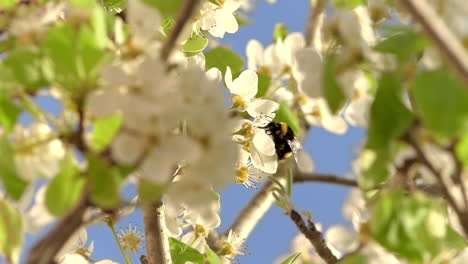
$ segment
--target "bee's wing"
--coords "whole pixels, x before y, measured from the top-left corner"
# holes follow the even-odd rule
[[[303,147],[301,142],[299,138],[300,137],[294,136],[294,138],[290,140],[288,139],[287,141],[293,153],[294,157],[296,161],[297,164],[298,162],[298,156],[299,152],[303,150]]]

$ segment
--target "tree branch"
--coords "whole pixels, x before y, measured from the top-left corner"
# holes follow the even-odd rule
[[[333,184],[342,185],[353,187],[358,187],[358,184],[356,180],[352,179],[348,179],[336,176],[331,174],[311,173],[302,173],[297,171],[294,175],[294,183],[316,182],[320,182]]]
[[[325,12],[328,5],[329,0],[317,0],[314,6],[311,5],[311,11],[308,18],[307,22],[306,37],[306,46],[310,46],[314,47],[319,50],[321,50],[321,27],[323,23]]]
[[[162,60],[167,61],[171,52],[174,47],[177,40],[184,27],[187,22],[191,18],[194,11],[200,1],[201,0],[186,0],[185,4],[181,9],[177,17],[175,25],[166,41],[163,45],[161,51],[161,56]]]
[[[55,258],[57,254],[63,246],[68,240],[83,224],[83,216],[88,206],[90,205],[89,200],[89,192],[85,191],[80,201],[76,207],[64,217],[62,219],[52,230],[31,249],[29,256],[26,262],[28,264],[49,264],[56,263]]]
[[[468,54],[460,41],[453,33],[439,16],[435,12],[426,0],[398,0],[402,5],[422,27],[426,34],[435,44],[439,49],[441,53],[445,58],[448,63],[468,85]]]
[[[170,250],[166,230],[164,210],[164,205],[159,201],[147,205],[143,205],[142,208],[143,217],[145,228],[145,232],[147,252],[147,260],[149,264],[171,264],[172,262],[170,254]]]
[[[291,210],[289,214],[291,219],[296,225],[300,231],[304,234],[314,247],[317,253],[326,263],[330,264],[334,264],[338,262],[338,258],[333,255],[331,251],[326,244],[326,243],[321,232],[318,230],[313,222],[309,220],[307,221],[308,227],[299,213],[295,210]]]

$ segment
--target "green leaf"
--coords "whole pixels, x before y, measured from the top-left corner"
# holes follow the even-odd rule
[[[368,168],[364,169],[362,173],[362,177],[359,178],[359,186],[363,189],[371,189],[376,187],[382,184],[388,180],[389,176],[388,166],[391,161],[391,156],[392,158],[391,151],[393,149],[387,148],[383,148],[379,150],[366,150],[371,151],[374,155],[374,159],[371,163]]]
[[[160,200],[168,187],[165,185],[156,184],[146,180],[142,179],[138,184],[138,188],[139,198],[142,203],[149,203],[151,202]]]
[[[341,9],[352,9],[362,5],[367,5],[367,0],[333,0],[335,6]]]
[[[104,0],[104,6],[107,11],[112,14],[116,14],[121,12],[126,9],[128,4],[127,0]]]
[[[173,0],[169,1],[165,0],[144,0],[145,3],[149,5],[158,9],[164,18],[169,17],[176,17],[177,14],[183,5],[185,1],[183,0]]]
[[[375,99],[371,107],[367,147],[373,149],[378,150],[382,148],[387,148],[393,140],[399,139],[406,131],[409,127],[413,119],[413,115],[406,107],[403,103],[403,95],[399,80],[396,75],[388,74],[383,76],[379,81],[378,88]]]
[[[460,160],[462,163],[464,167],[468,166],[468,133],[465,133],[459,140],[459,141],[457,144],[455,149],[458,160]]]
[[[12,36],[9,36],[5,39],[0,40],[0,54],[11,50],[11,49],[15,48],[16,44],[16,37]]]
[[[302,253],[296,253],[292,255],[280,263],[283,264],[292,264],[298,259],[301,254]]]
[[[423,72],[418,75],[411,90],[414,96],[415,108],[418,114],[420,114],[425,126],[436,135],[441,137],[450,139],[459,135],[466,130],[468,123],[468,90],[458,78],[451,72],[444,69],[428,72]]]
[[[370,229],[373,235],[373,238],[386,248],[413,263],[422,263],[423,261],[439,255],[448,245],[446,237],[448,236],[446,218],[446,206],[443,205],[440,200],[434,200],[421,194],[417,194],[409,196],[400,190],[395,190],[388,193],[381,193],[374,207],[370,221]]]
[[[49,85],[45,78],[41,69],[42,67],[42,58],[40,53],[37,47],[29,46],[20,46],[10,52],[3,62],[5,66],[9,68],[11,72],[16,79],[23,87],[27,89],[34,90]]]
[[[102,151],[108,147],[121,127],[123,122],[123,118],[121,114],[117,113],[115,114],[98,120],[94,123],[94,127],[91,139],[91,143],[93,148],[98,151]]]
[[[185,43],[182,48],[182,49],[185,53],[188,56],[192,56],[197,54],[201,52],[205,49],[208,44],[208,39],[201,35],[194,34],[194,35],[189,38]]]
[[[18,0],[0,0],[0,7],[9,8],[14,7],[16,5],[17,1]]]
[[[336,58],[332,56],[327,58],[324,69],[324,77],[323,81],[324,91],[324,96],[327,101],[328,105],[333,113],[335,113],[342,107],[346,100],[346,96],[336,79],[337,74],[336,73]]]
[[[341,264],[364,264],[368,263],[368,261],[367,256],[359,254],[355,254],[357,255],[352,255],[348,257],[344,257],[342,260],[337,263]]]
[[[275,25],[275,28],[273,34],[273,38],[274,42],[277,42],[279,40],[284,40],[287,36],[289,33],[288,27],[284,24],[283,23],[279,23]]]
[[[22,109],[15,104],[12,100],[13,99],[8,99],[2,94],[0,94],[0,127],[4,128],[9,134],[12,131],[17,120],[22,111]]]
[[[9,142],[7,138],[0,138],[0,178],[2,179],[4,187],[9,196],[15,200],[19,200],[28,184],[27,182],[20,178],[16,170],[14,155],[15,153]]]
[[[91,200],[96,204],[101,207],[106,208],[116,208],[120,203],[120,194],[119,196],[120,187],[126,175],[122,174],[121,170],[117,167],[111,167],[98,157],[92,154],[88,154],[89,174],[89,182],[91,189]]]
[[[396,55],[399,61],[405,61],[421,52],[432,43],[422,35],[422,34],[407,30],[406,32],[402,32],[392,35],[378,43],[374,48],[374,50],[384,53],[388,53]]]
[[[97,46],[98,47],[102,49],[105,48],[108,40],[107,35],[106,13],[105,12],[102,8],[94,8],[93,10],[91,19],[94,36],[94,40]]]
[[[278,111],[276,111],[275,121],[280,122],[285,122],[293,131],[296,135],[299,135],[300,131],[299,119],[298,118],[296,112],[291,109],[286,103],[282,102],[277,102],[281,105]]]
[[[62,167],[60,172],[57,176],[53,178],[48,187],[46,193],[45,201],[49,212],[58,217],[61,217],[71,210],[79,202],[85,183],[85,179],[79,176],[79,169],[75,165],[71,157],[67,156],[62,162]]]
[[[200,264],[204,264],[204,260],[205,260],[204,256],[199,251],[180,241],[174,238],[169,238],[169,242],[171,254],[172,259],[174,264],[183,264],[189,261],[192,262]]]
[[[238,55],[229,49],[221,46],[213,49],[205,53],[206,69],[214,67],[218,68],[222,73],[223,78],[228,65],[231,69],[233,78],[235,78],[239,75],[242,70],[244,63],[243,59]]]
[[[21,214],[18,210],[6,201],[4,200],[0,200],[0,255],[5,256],[9,258],[13,258],[13,255],[19,254],[20,248],[23,242],[23,222]]]
[[[251,22],[248,17],[242,14],[238,13],[233,13],[236,20],[240,28],[241,27],[246,26],[250,24]]]
[[[78,29],[70,24],[64,24],[54,28],[50,29],[47,33],[46,39],[42,42],[47,61],[43,65],[43,69],[47,73],[49,80],[57,84],[59,88],[72,94],[83,91],[79,89],[89,89],[95,87],[97,81],[100,76],[99,67],[105,55],[103,45],[106,41],[106,36],[103,36],[105,29],[98,10],[93,18],[93,28],[86,24],[82,24]]]
[[[70,0],[70,3],[74,4],[72,5],[79,8],[88,9],[93,8],[96,4],[96,2],[92,0]]]
[[[256,98],[265,96],[268,91],[269,87],[270,87],[271,79],[268,75],[261,73],[257,72],[258,80],[258,91],[256,95]]]
[[[222,264],[222,260],[221,259],[212,249],[207,246],[205,246],[205,263],[214,264]]]

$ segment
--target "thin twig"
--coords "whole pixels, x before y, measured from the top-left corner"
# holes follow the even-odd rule
[[[321,48],[321,26],[322,26],[325,13],[329,0],[317,0],[315,5],[311,6],[311,11],[308,18],[307,22],[306,41],[306,46],[312,46],[320,50]]]
[[[335,257],[328,247],[325,241],[321,232],[317,229],[315,225],[312,221],[308,220],[308,226],[304,221],[299,213],[295,210],[291,210],[289,214],[291,219],[297,227],[306,237],[311,243],[314,247],[317,253],[326,263],[330,264],[334,264],[338,262],[338,260],[336,256]]]
[[[352,179],[348,179],[340,177],[330,174],[310,173],[306,173],[296,172],[294,175],[294,183],[316,182],[320,182],[333,184],[342,185],[353,187],[358,187],[358,183],[356,180]]]
[[[460,41],[453,33],[444,22],[436,13],[426,0],[398,0],[402,5],[422,27],[426,34],[435,44],[439,49],[441,53],[446,59],[448,63],[468,85],[468,54]]]
[[[177,40],[184,27],[187,22],[191,18],[194,11],[200,1],[201,0],[187,0],[184,5],[181,9],[177,17],[175,25],[166,41],[163,45],[161,51],[161,56],[162,60],[167,61],[171,52],[174,47]]]
[[[85,191],[81,200],[75,208],[64,217],[62,219],[52,230],[31,249],[29,256],[26,262],[28,264],[48,264],[55,263],[55,258],[57,254],[63,246],[69,239],[83,224],[83,216],[89,204],[89,192]]]
[[[431,172],[435,177],[440,185],[440,189],[442,193],[444,198],[445,198],[456,213],[458,217],[460,223],[464,231],[465,235],[468,235],[468,211],[464,208],[460,208],[457,202],[450,192],[444,180],[442,175],[433,165],[428,159],[425,154],[421,147],[411,134],[406,134],[402,139],[415,149],[417,155],[421,161],[421,163],[425,165]]]
[[[170,252],[168,239],[166,231],[165,219],[164,212],[164,205],[159,201],[150,204],[144,205],[142,207],[143,218],[145,227],[145,232],[147,252],[147,259],[150,264],[168,264],[172,263]]]
[[[227,229],[231,231],[236,234],[241,238],[246,240],[255,227],[261,219],[275,202],[275,198],[272,194],[273,187],[277,187],[277,184],[269,180],[264,186],[249,202],[246,207],[242,210],[231,227]],[[278,169],[278,171],[275,177],[281,184],[286,185],[286,167],[283,163]]]

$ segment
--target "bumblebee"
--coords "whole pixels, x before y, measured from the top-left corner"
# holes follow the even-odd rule
[[[270,121],[268,124],[262,127],[258,127],[265,129],[267,135],[271,136],[275,145],[275,149],[279,160],[288,158],[294,154],[297,163],[297,156],[298,152],[303,148],[300,142],[298,137],[294,134],[293,130],[284,122],[280,122]]]

